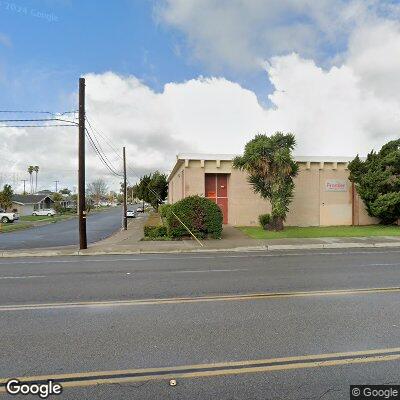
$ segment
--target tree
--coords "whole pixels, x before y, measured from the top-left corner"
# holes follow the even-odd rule
[[[30,192],[32,195],[33,191],[33,175],[32,175],[34,171],[34,166],[30,165],[27,170],[30,176]]]
[[[67,188],[62,188],[64,189],[59,190],[59,193],[66,195],[71,195],[71,190]]]
[[[163,203],[166,198],[168,193],[168,189],[167,176],[157,171],[153,173],[148,175],[144,175],[136,186],[136,194],[138,198],[148,203],[150,203],[155,210],[158,210],[158,206]]]
[[[163,174],[156,170],[151,176],[150,182],[148,187],[149,195],[148,201],[157,212],[159,205],[163,203],[167,197],[168,193],[168,188],[167,175]]]
[[[138,186],[136,183],[135,185],[129,186],[127,188],[127,194],[128,200],[129,198],[131,202],[134,202],[134,199],[136,199],[139,197],[138,194]],[[122,193],[123,192],[123,188],[121,188]]]
[[[35,173],[35,194],[37,191],[37,183],[39,168],[39,166],[35,166],[34,165],[33,170]]]
[[[298,174],[298,166],[291,155],[296,143],[294,135],[289,133],[285,134],[277,132],[271,136],[260,134],[246,144],[243,156],[234,157],[233,164],[234,167],[247,172],[249,175],[248,180],[253,188],[254,192],[260,194],[262,198],[270,201],[271,205],[271,221],[268,226],[274,230],[282,230],[283,226],[293,195],[295,185],[293,179]]]
[[[366,160],[362,161],[358,155],[349,163],[350,174],[349,178],[355,185],[357,192],[363,200],[369,215],[380,219],[383,224],[391,224],[400,218],[400,138],[389,142],[383,146],[379,152],[371,151],[367,156]]]
[[[63,201],[63,197],[61,193],[57,193],[57,192],[52,195],[52,198],[55,203],[54,204],[54,209],[59,213],[60,213],[64,211],[64,208],[61,203]]]
[[[99,204],[102,199],[107,195],[108,191],[108,187],[104,179],[100,178],[90,183],[87,187],[87,193],[93,200],[95,204]]]
[[[0,207],[5,210],[7,211],[7,209],[12,207],[12,203],[13,191],[11,185],[5,184],[3,188],[3,191],[0,192]]]

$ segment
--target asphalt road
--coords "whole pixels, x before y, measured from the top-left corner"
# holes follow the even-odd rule
[[[78,220],[76,218],[65,221],[61,221],[56,223],[14,232],[4,233],[0,235],[0,250],[20,249],[43,248],[76,245],[79,243],[78,230]],[[89,243],[96,242],[109,236],[121,227],[122,211],[120,207],[116,207],[109,210],[91,214],[87,217],[87,235]]]
[[[72,399],[335,399],[349,399],[349,384],[399,383],[400,351],[400,251],[394,249],[368,250],[357,249],[313,251],[124,256],[0,259],[0,379],[18,376],[27,377],[59,375],[57,379],[65,385],[61,398]],[[177,386],[168,385],[171,378],[177,378]]]

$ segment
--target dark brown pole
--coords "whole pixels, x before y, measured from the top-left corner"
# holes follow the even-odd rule
[[[79,140],[78,153],[79,161],[78,184],[78,205],[79,227],[79,235],[80,249],[87,249],[86,220],[86,212],[85,189],[85,79],[80,77],[79,82]]]
[[[123,210],[124,214],[123,219],[123,229],[127,231],[127,186],[126,167],[126,154],[125,147],[123,147],[123,172],[124,176],[123,189],[123,197],[124,195],[123,204]]]
[[[124,223],[124,230],[126,231],[128,228],[128,221],[126,217],[127,208],[126,203],[127,194],[126,191],[126,160],[125,147],[123,147],[122,150],[122,155],[124,162],[124,217],[123,221]]]

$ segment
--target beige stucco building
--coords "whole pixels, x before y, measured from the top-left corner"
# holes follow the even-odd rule
[[[376,219],[369,217],[362,201],[357,194],[348,178],[349,174],[347,167],[350,158],[336,157],[296,157],[299,167],[299,173],[295,180],[295,195],[285,225],[294,226],[364,225],[377,223]],[[219,154],[179,154],[175,165],[168,178],[169,186],[168,202],[173,203],[193,194],[208,197],[220,205],[224,215],[224,223],[240,226],[258,225],[258,215],[271,212],[270,204],[254,192],[247,181],[247,174],[232,167],[232,160],[235,155]]]

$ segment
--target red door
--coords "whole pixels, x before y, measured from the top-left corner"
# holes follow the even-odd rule
[[[205,174],[205,193],[206,197],[215,202],[219,205],[223,214],[223,223],[226,224],[228,223],[228,174]]]

